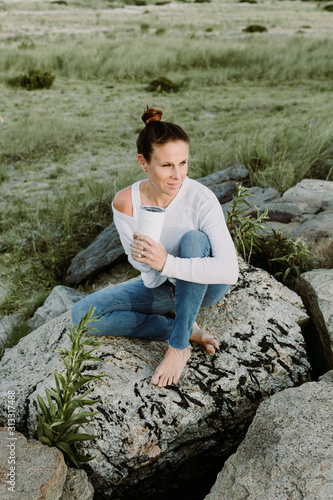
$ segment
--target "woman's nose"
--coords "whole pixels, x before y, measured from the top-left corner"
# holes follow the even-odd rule
[[[173,170],[172,175],[172,177],[176,179],[180,178],[180,171],[176,166]]]

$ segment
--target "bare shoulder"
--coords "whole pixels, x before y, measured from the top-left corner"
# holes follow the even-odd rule
[[[132,202],[131,193],[131,186],[128,186],[116,194],[113,201],[113,205],[116,210],[127,215],[132,216],[133,214]]]

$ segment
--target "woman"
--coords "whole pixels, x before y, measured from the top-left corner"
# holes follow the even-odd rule
[[[203,345],[208,353],[214,353],[218,344],[208,332],[201,331],[195,321],[201,306],[209,306],[222,299],[230,284],[236,283],[238,276],[238,267],[235,249],[226,225],[221,207],[215,195],[203,185],[187,177],[189,149],[189,138],[182,128],[173,123],[161,121],[162,112],[154,108],[148,108],[142,116],[145,126],[137,138],[138,159],[141,169],[147,173],[147,179],[137,182],[117,193],[113,201],[114,221],[130,263],[142,273],[140,279],[104,289],[87,296],[74,306],[72,312],[73,323],[77,324],[92,305],[99,320],[94,326],[100,335],[125,336],[155,340],[168,340],[169,347],[162,362],[157,368],[151,381],[160,388],[177,382],[190,356],[190,341]],[[154,205],[167,209],[160,243],[156,243],[153,239],[137,232],[139,205]],[[175,318],[164,316],[173,310]]]

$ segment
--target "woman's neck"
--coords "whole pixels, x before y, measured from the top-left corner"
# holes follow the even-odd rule
[[[167,207],[173,200],[177,195],[179,191],[173,196],[166,195],[157,193],[153,190],[152,186],[149,184],[149,180],[144,180],[140,186],[140,191],[141,203],[144,205],[149,205],[158,206],[163,208],[167,208]]]

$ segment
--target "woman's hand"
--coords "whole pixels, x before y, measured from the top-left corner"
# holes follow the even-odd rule
[[[162,243],[160,242],[158,243],[148,236],[144,236],[136,232],[133,236],[133,241],[131,245],[131,254],[132,258],[138,262],[147,264],[153,269],[158,271],[162,271],[163,269],[168,255]]]

